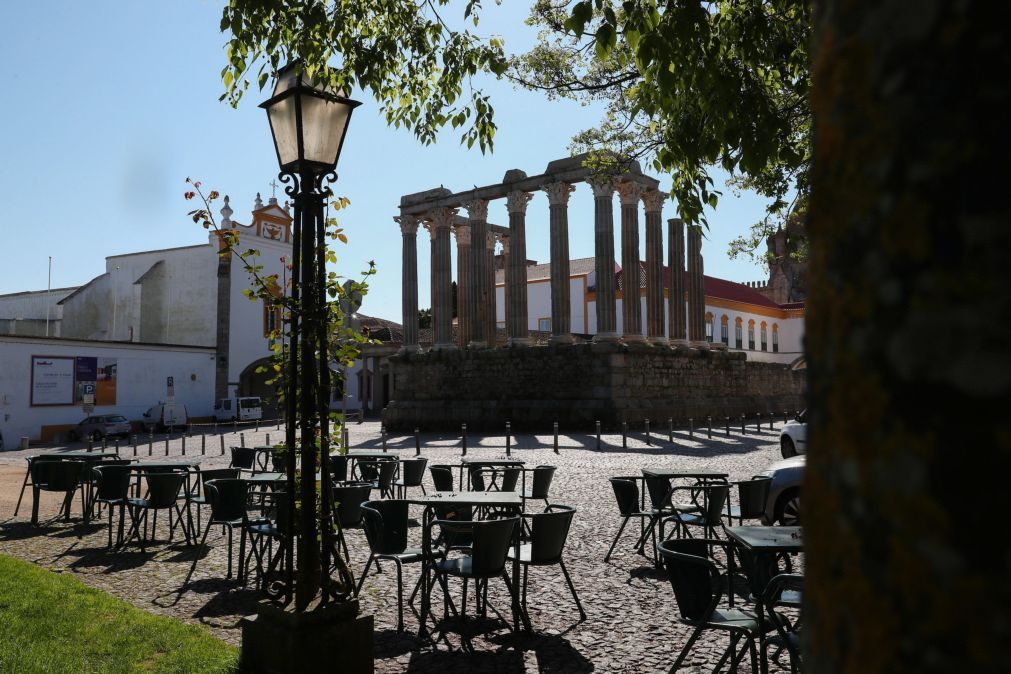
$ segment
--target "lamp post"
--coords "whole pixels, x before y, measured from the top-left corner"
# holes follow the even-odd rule
[[[296,611],[305,611],[318,597],[321,606],[350,596],[350,575],[334,581],[330,564],[334,561],[335,539],[332,520],[333,508],[328,462],[329,448],[329,401],[330,381],[326,293],[324,201],[332,192],[327,184],[336,180],[335,170],[352,112],[360,103],[307,76],[301,64],[295,62],[279,70],[272,97],[260,105],[267,113],[280,168],[279,178],[294,203],[292,281],[291,299],[294,311],[289,312],[288,376],[285,381],[287,429],[286,520],[287,531],[285,555],[287,574],[283,587],[269,587],[268,594],[274,598],[294,599]],[[319,507],[314,477],[318,464],[321,475]],[[301,482],[296,499],[296,453],[299,459]],[[296,500],[301,504],[296,523]],[[301,436],[296,440],[296,422]],[[314,445],[319,433],[319,449]],[[292,541],[297,537],[297,552]]]

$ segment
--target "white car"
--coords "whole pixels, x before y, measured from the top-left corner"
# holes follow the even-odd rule
[[[796,418],[796,419],[785,424],[781,431],[780,442],[782,455],[784,459],[793,457],[799,454],[806,454],[807,418],[807,411],[805,408]]]
[[[797,526],[801,524],[801,488],[806,462],[806,456],[800,455],[773,464],[760,474],[772,479],[763,520],[765,524],[778,524],[784,526]]]

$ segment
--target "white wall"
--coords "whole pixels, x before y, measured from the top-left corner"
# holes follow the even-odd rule
[[[81,340],[0,336],[0,428],[7,446],[15,445],[22,435],[38,441],[43,426],[76,424],[86,416],[79,406],[31,406],[32,356],[104,357],[117,359],[117,387],[116,404],[96,407],[93,414],[121,414],[133,421],[139,421],[147,408],[167,398],[166,377],[173,376],[176,404],[185,404],[190,417],[211,416],[213,409],[214,385],[214,349],[195,347],[147,346],[119,343],[105,345]]]

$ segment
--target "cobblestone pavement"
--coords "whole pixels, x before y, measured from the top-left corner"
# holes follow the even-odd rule
[[[743,437],[738,426],[727,436],[722,427],[708,439],[705,432],[676,431],[672,445],[664,432],[648,446],[642,433],[630,435],[624,450],[620,436],[604,435],[600,451],[593,435],[561,435],[558,455],[552,451],[552,435],[513,437],[512,455],[529,465],[557,465],[550,502],[577,507],[564,556],[588,616],[582,622],[558,567],[535,568],[530,571],[528,600],[533,632],[513,635],[492,610],[486,620],[449,621],[447,637],[434,648],[417,640],[418,616],[405,608],[406,633],[396,632],[396,582],[392,564],[384,565],[382,574],[370,574],[361,593],[362,610],[376,617],[376,672],[666,672],[691,631],[677,622],[672,590],[664,575],[631,549],[638,527],[631,523],[608,564],[602,560],[620,522],[608,476],[639,473],[643,467],[687,467],[717,469],[729,473],[732,480],[749,478],[779,459],[778,436],[781,421],[771,431],[767,420],[758,433],[753,422]],[[258,593],[226,579],[226,538],[212,531],[207,552],[166,541],[143,552],[136,548],[114,553],[106,551],[106,523],[56,522],[38,530],[28,523],[31,509],[30,489],[18,517],[10,518],[25,473],[24,455],[61,449],[55,448],[0,453],[0,517],[0,551],[76,577],[149,611],[207,625],[217,636],[236,645],[240,642],[239,617],[252,612]],[[711,670],[728,642],[724,634],[708,631],[695,647],[683,671]],[[460,462],[460,437],[422,435],[422,452],[430,464]],[[227,465],[218,435],[207,435],[202,456],[200,436],[187,438],[187,456],[199,456],[203,467]],[[504,458],[504,436],[468,437],[468,456]],[[351,448],[379,448],[379,426],[376,421],[350,425]],[[369,552],[362,530],[347,531],[354,573],[360,574]],[[489,603],[508,617],[510,604],[503,582],[490,582]],[[406,457],[415,455],[413,437],[389,437],[388,448]],[[272,427],[243,434],[247,445],[266,443],[268,431],[275,443],[284,433]],[[42,516],[55,515],[59,496],[43,493]],[[406,565],[404,585],[408,592],[418,578],[418,567]],[[157,439],[151,447],[152,456],[165,458],[165,441]],[[182,440],[177,438],[169,442],[169,456],[182,454]],[[442,600],[438,591],[432,596],[435,609],[441,619]],[[225,434],[224,446],[239,444],[238,434]],[[188,585],[184,582],[195,557],[200,559]],[[460,584],[451,580],[451,593],[459,603]],[[147,442],[138,447],[139,458],[147,459]],[[120,453],[132,457],[134,448],[125,443]],[[420,542],[420,527],[413,527],[409,536]],[[464,640],[459,632],[474,633]],[[740,670],[751,671],[746,661]]]

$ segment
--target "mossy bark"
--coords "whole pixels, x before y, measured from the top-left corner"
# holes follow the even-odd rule
[[[1011,666],[1011,540],[1007,506],[1011,471],[1011,216],[1008,198],[1011,125],[1011,66],[1007,22],[994,15],[994,3],[933,0],[823,0],[816,8],[814,73],[815,149],[809,230],[811,251],[807,342],[811,415],[805,520],[807,553],[806,644],[808,672],[899,672],[1007,671]]]

